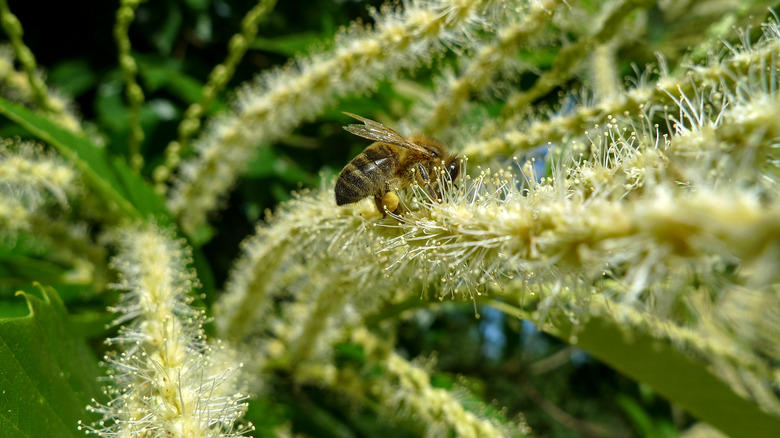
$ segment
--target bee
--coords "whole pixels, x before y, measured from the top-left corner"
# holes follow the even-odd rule
[[[399,201],[395,191],[408,187],[415,183],[426,190],[431,199],[439,201],[438,177],[434,173],[442,169],[447,172],[451,181],[455,181],[460,173],[460,159],[449,151],[446,146],[434,139],[419,135],[413,135],[408,138],[377,122],[345,111],[346,115],[363,122],[363,124],[352,124],[342,127],[347,131],[358,136],[375,141],[345,166],[339,175],[335,185],[335,194],[336,202],[339,206],[356,202],[373,195],[378,211],[384,216],[389,212],[395,212],[398,208]]]

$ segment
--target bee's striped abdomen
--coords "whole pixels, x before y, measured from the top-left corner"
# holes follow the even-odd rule
[[[399,160],[398,154],[394,147],[387,144],[377,142],[371,145],[349,163],[341,172],[336,182],[335,191],[337,206],[356,202],[368,196],[377,194],[388,180],[392,179],[395,175]]]

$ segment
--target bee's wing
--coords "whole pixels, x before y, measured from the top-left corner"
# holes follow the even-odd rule
[[[404,136],[394,130],[389,128],[378,122],[350,113],[344,112],[344,114],[363,122],[364,125],[352,124],[342,127],[347,131],[355,135],[371,140],[391,144],[402,147],[427,155],[431,155],[431,152],[410,141]]]

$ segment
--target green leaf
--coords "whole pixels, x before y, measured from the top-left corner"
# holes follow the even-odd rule
[[[316,32],[302,32],[294,34],[279,36],[271,38],[256,37],[250,46],[251,49],[258,50],[263,50],[287,56],[292,56],[301,53],[305,53],[307,49],[316,43],[323,41],[323,34]]]
[[[628,341],[623,331],[612,322],[601,318],[594,318],[577,331],[578,346],[618,371],[638,381],[646,383],[670,401],[679,405],[695,416],[730,436],[771,437],[780,436],[780,419],[764,413],[755,405],[736,394],[722,381],[709,372],[704,364],[694,361],[684,353],[647,335],[637,335]],[[551,333],[565,340],[569,338],[568,333]]]
[[[185,2],[189,8],[191,8],[195,10],[202,11],[206,10],[210,3],[208,0],[186,0]]]
[[[92,339],[97,340],[106,339],[112,335],[112,330],[116,330],[116,327],[111,324],[116,318],[115,314],[107,311],[97,312],[94,311],[90,312],[84,312],[72,315],[71,314],[72,330],[76,335],[81,336],[88,340]]]
[[[286,156],[281,155],[270,147],[261,147],[257,152],[255,158],[249,163],[245,174],[247,178],[264,178],[268,177],[277,178],[289,183],[294,184],[300,182],[306,185],[313,185],[317,183],[318,177],[314,176],[309,173],[301,166],[293,160]],[[290,197],[288,193],[285,197]]]
[[[143,70],[145,79],[150,77],[150,81],[156,81],[155,85],[162,89],[168,90],[173,95],[177,97],[184,103],[189,104],[200,102],[203,97],[203,91],[204,83],[190,76],[175,70],[159,68],[150,68]],[[225,108],[225,104],[218,100],[215,100],[207,111],[216,111]]]
[[[74,334],[63,304],[54,290],[40,287],[40,297],[27,293],[20,293],[26,300],[31,314],[23,317],[0,319],[0,414],[0,437],[82,437],[83,433],[77,429],[79,419],[88,424],[96,419],[96,415],[87,411],[86,407],[92,398],[101,395],[98,383],[99,370],[96,359],[84,341]]]
[[[72,272],[73,267],[68,264],[68,260],[61,257],[52,257],[52,254],[57,252],[57,248],[34,234],[39,230],[16,232],[12,239],[6,239],[0,246],[0,296],[3,296],[4,288],[12,285],[16,287],[7,296],[13,296],[20,285],[28,285],[35,281],[50,284],[62,281]],[[61,296],[64,290],[57,288]]]
[[[174,95],[179,98],[184,102],[189,104],[201,101],[203,94],[203,88],[204,84],[191,76],[185,74],[178,71],[170,71],[167,80],[164,84],[166,88]]]
[[[550,49],[546,50],[540,49],[534,49],[536,50],[521,53],[519,57],[522,61],[541,69],[546,69],[551,67],[558,55],[559,50],[555,49]]]
[[[201,293],[196,296],[193,303],[194,307],[206,308],[208,313],[212,310],[207,303],[212,303],[216,301],[217,293],[216,281],[212,269],[206,256],[201,247],[192,247],[192,266],[195,270],[201,285],[200,290]],[[215,335],[215,333],[209,333],[209,336]]]
[[[42,280],[43,279],[59,279],[67,270],[63,267],[50,261],[21,255],[7,254],[0,250],[0,285],[11,284],[21,282],[28,282],[32,279]]]
[[[85,300],[95,296],[95,293],[91,285],[83,284],[71,284],[62,283],[58,284],[47,284],[47,287],[55,289],[60,300],[67,306],[73,304],[78,307],[78,311],[84,311]],[[0,298],[11,300],[20,304],[25,304],[16,296],[22,293],[31,294],[33,295],[38,294],[40,287],[38,281],[27,281],[25,284],[15,287],[0,285]],[[105,307],[102,303],[100,307]],[[27,314],[26,310],[23,314]]]
[[[576,345],[614,369],[639,382],[643,382],[669,401],[680,406],[699,419],[718,429],[729,436],[763,437],[772,438],[780,436],[780,419],[764,412],[756,405],[738,395],[723,381],[710,373],[706,364],[692,360],[686,353],[643,333],[632,333],[631,339],[627,339],[624,328],[612,321],[594,314],[585,325],[574,327],[571,320],[559,310],[541,329],[565,342],[570,342],[575,332],[577,340]],[[487,298],[486,303],[508,315],[533,321],[531,315],[519,308],[507,303]]]
[[[625,414],[631,421],[641,436],[648,437],[653,436],[653,420],[652,416],[648,414],[636,400],[624,394],[619,394],[615,399],[616,404],[620,406]]]
[[[147,56],[139,59],[140,66],[139,73],[143,80],[146,89],[151,92],[155,92],[163,89],[166,90],[186,104],[190,104],[202,101],[204,83],[190,75],[183,73],[181,63],[173,61],[169,59],[162,59],[155,57]],[[226,107],[225,103],[216,98],[207,112],[220,111]]]
[[[29,312],[28,306],[24,303],[17,300],[11,301],[5,300],[0,297],[0,319],[14,317],[19,317],[27,315]]]
[[[158,26],[158,30],[153,34],[151,40],[159,51],[167,55],[171,53],[177,38],[180,34],[183,21],[183,15],[180,5],[170,1],[169,6],[163,15],[164,19]]]
[[[94,145],[90,141],[67,130],[46,118],[28,109],[0,98],[0,113],[22,126],[42,141],[53,146],[82,172],[85,179],[96,192],[103,196],[105,200],[114,205],[126,216],[147,219],[154,217],[166,224],[171,222],[171,217],[165,206],[164,202],[140,176],[132,172],[120,158],[108,156],[105,150]]]
[[[47,81],[58,88],[61,92],[68,96],[78,97],[90,89],[94,87],[97,82],[97,73],[89,64],[85,59],[75,59],[60,62],[51,70],[47,76]]]

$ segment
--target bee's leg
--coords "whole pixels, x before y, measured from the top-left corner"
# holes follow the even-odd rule
[[[387,212],[385,208],[384,209],[384,204],[383,199],[384,195],[377,194],[376,196],[375,194],[375,204],[377,208],[377,210],[381,213],[383,218],[387,217]]]
[[[418,177],[424,183],[420,185],[425,188],[428,194],[433,201],[439,202],[439,197],[430,182],[430,179],[427,171],[423,165],[417,162],[416,168]]]

